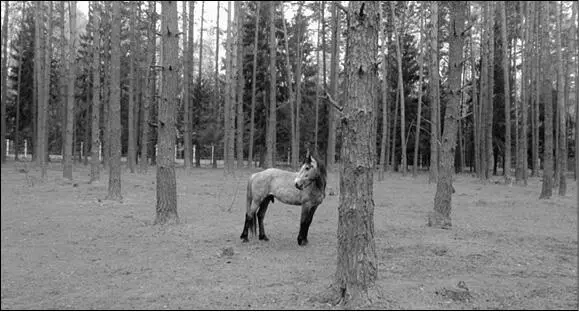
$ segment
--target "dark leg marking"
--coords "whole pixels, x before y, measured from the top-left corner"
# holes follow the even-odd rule
[[[269,241],[269,239],[266,235],[265,233],[263,221],[270,201],[273,202],[273,196],[268,196],[263,200],[257,213],[258,222],[259,228],[259,240]]]
[[[246,217],[243,231],[240,237],[242,240],[242,242],[248,242],[248,230],[250,230],[252,229],[253,219],[250,215],[246,213]]]
[[[313,219],[313,216],[317,208],[317,206],[315,206],[310,208],[302,207],[302,213],[301,218],[300,229],[297,241],[298,241],[298,245],[303,246],[307,245],[308,241],[307,237],[309,228]]]

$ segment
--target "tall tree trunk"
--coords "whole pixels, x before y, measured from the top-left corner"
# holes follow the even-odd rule
[[[34,60],[35,64],[34,76],[35,78],[35,91],[37,107],[36,110],[37,113],[36,118],[37,132],[36,130],[35,160],[37,166],[41,168],[45,166],[45,150],[44,148],[45,138],[43,126],[43,120],[45,109],[45,93],[44,72],[46,71],[45,64],[45,40],[44,29],[45,25],[44,20],[44,13],[43,2],[35,2],[35,54]],[[3,141],[2,145],[4,148],[5,141]]]
[[[419,74],[418,95],[418,105],[417,122],[415,138],[414,147],[413,166],[412,173],[415,178],[417,176],[418,156],[420,138],[421,122],[422,106],[423,72],[422,68],[423,66],[423,60],[424,54],[423,45],[423,35],[423,25],[424,5],[426,4],[421,4],[420,19],[420,41],[419,45],[420,47],[420,51],[418,65]]]
[[[275,22],[274,24],[275,16],[275,1],[269,1],[269,36],[270,62],[269,66],[270,78],[270,92],[269,115],[267,126],[266,145],[266,149],[265,168],[275,167],[275,160],[274,158],[275,152],[276,120],[276,53]]]
[[[185,150],[184,160],[185,168],[189,168],[193,164],[192,154],[192,136],[191,138],[192,129],[193,111],[192,113],[193,103],[191,93],[193,80],[194,66],[193,68],[194,31],[194,7],[195,1],[189,1],[189,19],[188,40],[187,44],[188,46],[186,56],[186,71],[185,69],[186,77],[186,105],[184,109],[184,113],[186,118],[185,122],[186,130],[184,138],[185,142],[184,146]]]
[[[162,52],[162,65],[163,71],[161,75],[162,87],[161,101],[158,110],[158,148],[156,182],[157,186],[157,194],[156,215],[155,224],[178,223],[179,219],[177,211],[176,179],[174,166],[175,132],[175,110],[177,103],[176,97],[178,82],[178,33],[177,22],[178,18],[176,1],[164,1],[162,4],[162,11],[161,15],[162,19],[161,28]]]
[[[405,107],[404,84],[403,78],[402,61],[401,38],[400,30],[398,30],[396,25],[395,6],[394,2],[390,1],[392,20],[394,24],[394,32],[396,43],[397,54],[398,74],[398,84],[400,100],[400,124],[401,146],[401,166],[400,168],[403,176],[406,176],[407,170],[407,160],[406,145],[405,112]],[[405,27],[403,24],[401,28]]]
[[[108,170],[110,158],[110,110],[111,82],[110,84],[111,76],[111,23],[112,25],[111,16],[111,2],[104,2],[105,9],[106,23],[104,38],[105,42],[104,53],[104,71],[105,75],[103,81],[103,97],[102,95],[103,103],[103,139],[102,137],[103,145],[103,168]]]
[[[378,272],[374,234],[373,176],[375,168],[375,144],[371,140],[375,131],[374,102],[377,90],[377,68],[374,61],[378,51],[378,14],[379,6],[377,2],[356,1],[349,4],[349,14],[350,26],[347,48],[350,61],[346,63],[347,97],[344,103],[342,122],[348,125],[344,129],[340,171],[340,198],[338,210],[338,252],[337,267],[333,288],[338,299],[349,308],[366,305],[372,300],[374,287]]]
[[[575,82],[575,98],[576,102],[575,117],[575,155],[574,157],[576,162],[575,173],[575,177],[577,193],[578,205],[579,207],[579,181],[578,177],[579,173],[579,155],[577,155],[577,150],[579,150],[579,96],[576,95],[579,94],[578,88],[579,84],[579,66],[574,66]],[[575,40],[571,40],[571,45],[570,53],[575,53],[576,60],[579,60],[579,44],[576,42],[579,40],[579,36],[577,32],[577,28],[574,22],[571,25],[571,33],[575,35]],[[572,21],[577,20],[577,9],[578,3],[573,1],[572,6]]]
[[[201,23],[200,27],[199,52],[198,76],[198,90],[201,90],[202,74],[202,67],[203,61],[202,63],[203,55],[203,44],[204,22],[204,6],[205,2],[201,0]],[[197,152],[195,162],[196,160],[196,167],[200,168],[201,160],[201,153]],[[200,151],[201,146],[199,146],[199,151]],[[216,163],[214,163],[214,168],[216,165]],[[218,52],[216,55],[218,56]],[[216,24],[219,25],[219,23]],[[199,140],[196,141],[199,142]]]
[[[298,53],[296,67],[296,102],[295,125],[295,150],[296,160],[300,154],[300,115],[302,99],[302,74],[303,52],[303,46],[302,42],[306,40],[304,37],[304,27],[305,27],[302,23],[303,16],[302,11],[304,2],[300,0],[299,4],[298,11],[296,19],[296,23],[298,26],[298,32],[297,49]]]
[[[121,111],[120,102],[121,98],[120,63],[120,23],[115,23],[121,18],[120,7],[120,2],[112,2],[112,9],[111,48],[111,91],[109,99],[110,115],[109,113],[110,125],[110,148],[109,179],[107,199],[118,200],[122,200],[121,189]]]
[[[253,57],[252,80],[252,89],[250,127],[249,147],[248,160],[249,168],[254,168],[253,161],[254,137],[255,127],[255,116],[256,94],[256,82],[257,64],[258,42],[259,18],[260,14],[261,2],[255,2],[256,7],[255,26],[254,40],[253,51]]]
[[[382,57],[382,95],[382,131],[380,155],[380,165],[381,167],[378,171],[378,177],[379,181],[384,181],[384,173],[386,169],[386,162],[388,161],[386,157],[386,152],[388,137],[388,132],[387,130],[389,126],[388,119],[388,112],[389,108],[388,101],[388,95],[389,91],[388,84],[388,55],[387,57],[388,44],[385,29],[384,11],[383,2],[380,2],[379,8],[380,34]]]
[[[219,68],[219,44],[220,46],[219,35],[220,31],[216,31],[216,44],[215,71],[214,78],[215,82],[214,105],[214,116],[217,121],[218,115],[220,104],[220,84],[218,76]],[[219,26],[220,1],[217,1],[217,20],[216,24],[218,28]],[[217,169],[217,161],[215,156],[212,161],[212,167]],[[226,116],[226,114],[223,115]]]
[[[231,135],[231,107],[233,104],[231,99],[232,87],[232,38],[231,32],[232,34],[231,9],[232,11],[231,1],[228,1],[227,18],[227,28],[226,51],[226,56],[225,60],[226,64],[226,73],[225,96],[224,119],[224,134],[225,132],[224,140],[224,174],[228,175],[232,174],[230,164],[229,166],[230,156],[230,141],[232,140]]]
[[[532,128],[534,140],[532,150],[533,148],[533,157],[532,161],[534,170],[535,172],[534,176],[538,176],[540,171],[539,156],[539,146],[540,142],[539,131],[540,92],[541,80],[543,75],[539,72],[540,60],[541,52],[539,47],[540,45],[540,27],[539,29],[540,22],[539,18],[541,14],[537,8],[535,16],[535,51],[533,63],[535,75],[535,101],[534,105],[535,107],[533,115],[534,125],[536,125]],[[539,8],[540,3],[536,3],[535,6]]]
[[[15,150],[15,161],[19,161],[20,141],[20,112],[21,108],[22,74],[23,53],[19,53],[18,70],[18,85],[16,103],[15,132],[15,142],[14,146]],[[23,51],[24,47],[24,37],[21,35],[19,47],[20,51]],[[24,16],[26,3],[24,0],[22,4],[21,16]],[[22,19],[21,28],[24,24],[24,19]],[[5,112],[3,111],[1,116],[5,116]],[[8,4],[5,5],[8,6]]]
[[[91,172],[90,183],[100,180],[100,163],[99,159],[100,145],[99,132],[100,118],[100,51],[100,8],[95,0],[92,3],[93,19],[95,23],[93,30],[93,43],[92,47],[93,57],[93,79],[92,102],[92,133],[91,156]]]
[[[135,147],[136,149],[134,120],[135,118],[134,114],[136,82],[136,77],[134,65],[136,57],[135,58],[136,50],[136,29],[135,25],[136,3],[131,2],[129,3],[130,19],[129,23],[130,43],[129,72],[129,86],[128,95],[129,99],[128,108],[128,141],[127,160],[130,172],[134,174],[135,168],[136,154]]]
[[[189,60],[190,56],[188,43],[187,28],[187,1],[182,1],[182,15],[183,49],[182,65],[183,67],[182,99],[183,107],[183,143],[184,153],[183,157],[185,169],[189,169],[191,164],[191,141],[190,118],[189,95],[189,85],[190,71]]]
[[[0,134],[1,155],[0,158],[3,165],[6,160],[6,112],[7,90],[8,90],[7,83],[8,54],[8,31],[9,1],[5,1],[4,4],[5,6],[3,19],[2,24],[2,66],[1,70],[2,88],[0,114],[1,114],[0,121],[1,119]]]
[[[291,69],[289,43],[289,32],[288,34],[285,18],[282,20],[284,35],[284,41],[285,47],[287,82],[289,98],[288,100],[290,108],[290,129],[291,143],[291,165],[292,169],[297,170],[298,164],[298,159],[299,155],[296,148],[296,129],[295,102],[294,102],[296,98],[294,94],[293,83],[293,73]],[[284,15],[283,4],[281,7],[282,15]]]
[[[559,122],[559,152],[558,159],[560,172],[559,191],[559,196],[565,196],[567,187],[566,182],[567,162],[566,139],[567,135],[566,126],[566,120],[565,97],[564,91],[565,79],[565,73],[563,69],[562,44],[561,41],[562,25],[562,2],[557,3],[558,10],[556,15],[557,17],[557,33],[556,37],[557,53],[558,81],[557,88],[557,103],[559,115],[558,114]]]
[[[552,196],[553,180],[553,96],[552,91],[553,71],[550,52],[551,50],[548,17],[549,19],[549,1],[542,1],[542,10],[543,14],[541,23],[542,35],[541,51],[543,52],[541,63],[542,71],[546,73],[546,77],[543,80],[543,88],[542,92],[544,97],[544,142],[543,157],[544,165],[542,189],[539,199],[548,199]]]
[[[477,81],[476,74],[476,70],[475,53],[474,48],[472,31],[469,32],[470,59],[471,59],[470,64],[471,68],[472,92],[471,98],[472,98],[473,105],[474,137],[473,135],[474,146],[473,150],[474,154],[475,171],[478,177],[481,177],[481,134],[482,126],[481,128],[482,120],[482,105],[479,99],[477,88],[478,84],[481,80],[481,76],[479,74],[479,78]],[[469,8],[469,20],[471,14]]]
[[[395,106],[395,110],[393,116],[392,114],[393,122],[392,132],[391,139],[391,149],[390,158],[391,156],[390,163],[390,170],[394,170],[395,171],[397,170],[396,161],[396,140],[398,117],[398,113],[400,101],[399,93],[401,89],[397,88],[396,89]]]
[[[489,179],[492,177],[494,170],[494,164],[493,131],[494,105],[494,19],[495,7],[493,2],[489,2],[489,12],[487,21],[488,37],[488,48],[489,53],[488,58],[488,80],[487,115],[486,121],[487,125],[486,130],[486,147],[487,171],[486,178]]]
[[[53,5],[52,1],[46,1],[49,7],[47,16],[46,17],[48,25],[47,30],[46,39],[44,47],[44,68],[43,72],[44,76],[42,80],[44,85],[43,89],[44,95],[44,102],[43,104],[41,125],[43,134],[42,141],[42,152],[38,155],[42,155],[41,164],[41,178],[45,180],[47,173],[47,162],[49,158],[48,140],[49,138],[49,129],[47,126],[48,113],[50,101],[50,86],[52,51],[52,32],[53,28],[52,23],[53,9]]]
[[[445,121],[445,128],[442,141],[441,165],[434,202],[434,211],[429,214],[428,219],[428,225],[440,228],[447,228],[451,227],[451,204],[453,189],[452,183],[454,171],[454,163],[456,138],[461,88],[460,82],[463,63],[462,50],[463,48],[466,6],[466,2],[460,1],[455,1],[450,4],[450,25],[454,25],[453,31],[449,34],[449,84],[450,92],[448,105],[446,106]]]
[[[243,148],[244,120],[243,108],[244,98],[244,90],[245,82],[244,84],[243,61],[245,56],[243,42],[243,28],[244,14],[240,0],[235,2],[237,35],[237,66],[236,70],[237,100],[237,128],[237,135],[236,139],[237,141],[237,168],[243,168],[244,166]]]
[[[149,141],[149,109],[153,106],[155,91],[155,82],[154,80],[155,74],[152,68],[155,62],[155,42],[156,38],[155,34],[156,12],[156,6],[155,1],[148,1],[148,15],[150,19],[147,31],[147,35],[148,41],[146,51],[146,58],[144,66],[146,77],[146,85],[145,92],[149,92],[145,96],[145,100],[143,104],[143,109],[141,121],[141,146],[140,173],[144,174],[147,173],[149,163],[148,159]]]
[[[61,28],[60,29],[60,61],[61,65],[60,68],[59,89],[60,105],[59,109],[61,138],[61,150],[62,158],[61,162],[63,166],[66,158],[65,149],[66,151],[66,114],[68,97],[67,94],[68,81],[67,83],[68,69],[67,70],[68,62],[66,56],[67,46],[65,34],[65,1],[59,1],[60,21]]]
[[[66,134],[65,157],[63,169],[63,177],[72,180],[73,162],[72,155],[73,145],[73,137],[74,115],[75,98],[74,98],[76,74],[76,63],[73,56],[76,55],[76,1],[69,1],[69,26],[70,24],[69,50],[68,48],[70,59],[68,77],[67,98],[68,96],[66,114]]]
[[[431,126],[430,149],[430,166],[429,183],[438,182],[438,173],[439,161],[438,157],[439,149],[439,144],[438,131],[440,120],[440,116],[438,116],[440,99],[439,90],[439,78],[438,39],[438,1],[431,1],[431,51],[430,55],[431,59],[431,68],[430,72],[431,76],[430,83]]]
[[[504,166],[504,170],[505,184],[510,184],[511,180],[511,136],[510,113],[510,95],[509,72],[508,51],[507,49],[508,45],[506,27],[506,1],[501,1],[500,13],[501,19],[501,38],[503,46],[502,61],[503,68],[504,90],[504,98],[505,104],[504,108],[505,120],[505,131]]]
[[[337,6],[337,1],[334,1],[332,8],[332,52],[330,69],[331,89],[330,91],[333,98],[339,103],[338,86],[338,78],[339,42],[340,38],[339,34],[340,30],[340,15]],[[335,162],[336,131],[336,114],[335,109],[332,105],[328,105],[328,134],[326,158],[327,157],[326,163],[328,171],[333,171]]]
[[[318,146],[319,142],[318,138],[319,126],[319,109],[320,87],[320,49],[321,25],[321,21],[322,20],[318,19],[316,37],[317,37],[316,42],[316,89],[315,108],[314,131],[314,151],[315,155],[319,155],[318,152]],[[320,5],[320,10],[322,8]]]

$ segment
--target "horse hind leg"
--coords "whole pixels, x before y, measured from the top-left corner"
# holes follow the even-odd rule
[[[256,232],[256,226],[257,220],[256,213],[258,209],[257,204],[256,206],[255,201],[252,205],[250,200],[248,200],[248,208],[246,214],[244,226],[240,239],[244,242],[248,242],[248,232],[251,232],[252,236],[255,236]]]
[[[259,226],[259,232],[260,232],[259,236],[259,240],[269,241],[269,238],[266,236],[263,222],[265,214],[269,205],[270,201],[273,202],[273,196],[268,196],[263,200],[257,213],[258,222]]]

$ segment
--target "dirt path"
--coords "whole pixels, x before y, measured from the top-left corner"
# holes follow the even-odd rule
[[[152,226],[155,204],[154,167],[147,176],[123,172],[122,182],[123,202],[105,201],[108,177],[104,175],[100,184],[88,185],[88,168],[75,167],[74,183],[63,180],[59,165],[52,165],[47,183],[37,182],[38,172],[21,173],[22,164],[8,163],[1,170],[1,309],[274,309],[334,309],[316,301],[316,295],[330,284],[336,265],[337,196],[328,196],[315,215],[309,234],[310,244],[304,248],[297,245],[300,208],[275,202],[267,212],[265,224],[270,241],[266,243],[255,239],[246,244],[240,242],[245,210],[245,180],[251,171],[239,171],[236,179],[224,180],[222,170],[194,169],[190,174],[177,170],[178,210],[182,223],[169,227]],[[427,213],[432,207],[435,185],[428,185],[426,175],[415,179],[395,175],[375,184],[375,234],[379,266],[378,288],[383,296],[372,308],[389,309],[577,309],[577,230],[576,183],[569,183],[568,197],[539,201],[540,181],[532,178],[528,187],[482,184],[467,175],[457,177],[453,199],[453,228],[447,231],[425,227]],[[338,176],[330,175],[329,186],[338,191]],[[223,251],[233,248],[233,256]]]

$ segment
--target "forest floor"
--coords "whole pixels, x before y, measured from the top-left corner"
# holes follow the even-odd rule
[[[123,167],[122,182],[123,202],[106,201],[108,174],[102,173],[100,184],[88,184],[89,167],[75,166],[73,182],[63,179],[60,164],[50,163],[47,182],[40,183],[37,169],[27,169],[24,163],[9,162],[1,168],[1,309],[30,310],[223,309],[268,309],[329,310],[341,308],[317,301],[317,296],[329,286],[336,269],[338,195],[328,195],[316,213],[309,234],[309,245],[302,247],[296,243],[301,208],[276,202],[268,210],[265,221],[269,242],[253,239],[243,245],[239,238],[244,222],[246,180],[251,170],[238,170],[235,178],[224,178],[222,169],[177,169],[178,212],[182,223],[171,226],[154,226],[155,208],[155,169],[151,167],[147,175],[131,174]],[[452,229],[445,230],[426,227],[426,217],[433,205],[435,188],[425,173],[416,178],[387,174],[385,181],[374,183],[375,235],[378,269],[376,287],[382,295],[369,309],[423,309],[578,310],[578,214],[575,182],[568,178],[568,196],[555,195],[549,200],[538,200],[541,184],[540,178],[531,178],[527,187],[481,182],[467,174],[457,176],[453,198]],[[330,174],[328,191],[338,192],[338,174]]]

